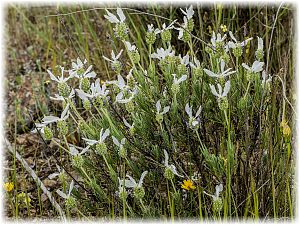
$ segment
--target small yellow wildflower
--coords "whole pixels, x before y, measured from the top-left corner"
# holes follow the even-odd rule
[[[289,137],[291,134],[291,130],[289,126],[287,121],[286,121],[284,118],[280,124],[281,129],[282,127],[282,132],[284,137]]]
[[[246,45],[246,50],[245,51],[247,55],[249,54],[250,50],[250,41],[252,40],[249,40]],[[246,40],[250,37],[245,37],[245,41]]]
[[[29,194],[26,194],[23,192],[19,193],[17,196],[18,200],[23,202],[25,204],[30,204],[31,200],[31,198],[27,195]]]
[[[14,188],[14,183],[12,182],[7,182],[4,184],[4,188],[6,192],[11,192]]]
[[[221,29],[224,33],[227,32],[227,26],[222,24],[220,27]]]
[[[181,188],[185,189],[186,190],[193,190],[197,187],[194,186],[192,181],[190,180],[184,180],[182,186],[181,184]]]
[[[213,30],[212,32],[212,27],[209,25],[207,28],[207,29],[210,35],[211,33],[212,35]]]

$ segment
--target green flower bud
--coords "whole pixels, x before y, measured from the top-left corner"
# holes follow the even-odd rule
[[[60,135],[63,136],[68,134],[68,125],[66,121],[62,120],[61,120],[57,122],[57,127]]]
[[[227,109],[229,104],[228,101],[227,97],[222,97],[224,98],[220,98],[218,102],[220,110],[222,110],[223,111]]]
[[[59,82],[58,85],[58,89],[59,95],[67,98],[69,95],[71,91],[71,89],[68,85],[67,83],[63,82]]]
[[[186,66],[184,64],[180,64],[177,66],[178,74],[178,75],[182,75],[187,74],[187,71],[188,73]]]
[[[77,70],[77,73],[79,76],[83,75],[85,71],[84,68],[81,68]]]
[[[67,178],[66,174],[64,173],[66,172],[63,172],[59,173],[59,174],[58,178],[61,183],[65,182]]]
[[[228,63],[230,59],[230,57],[227,53],[223,53],[221,57],[221,59],[223,59],[225,63]]]
[[[133,101],[129,101],[129,102],[125,104],[125,106],[126,110],[130,113],[134,112],[135,106],[134,107],[134,102]]]
[[[206,45],[205,50],[208,54],[213,54],[214,52],[212,48],[212,47],[207,46]]]
[[[128,194],[126,190],[124,189],[126,188],[121,188],[123,189],[119,190],[119,194],[118,192],[120,199],[125,200],[128,196]]]
[[[248,98],[249,97],[245,96],[241,98],[238,103],[238,108],[242,110],[246,108],[247,106]]]
[[[76,206],[77,208],[77,203],[75,198],[71,196],[69,197],[65,200],[65,204],[66,208],[71,209],[75,208]]]
[[[166,42],[170,42],[172,37],[172,35],[170,31],[171,30],[163,30],[165,31],[161,32],[161,37],[162,41]]]
[[[185,43],[186,42],[190,41],[191,37],[191,35],[189,34],[190,33],[184,30],[183,33],[182,39]]]
[[[163,121],[163,115],[159,113],[157,113],[156,116],[156,121],[161,124]]]
[[[101,96],[97,96],[97,97],[93,99],[93,104],[94,106],[99,108],[103,107],[103,98]]]
[[[190,32],[192,32],[194,27],[194,20],[193,19],[189,19],[188,22],[187,26],[187,30]]]
[[[121,146],[119,149],[118,153],[121,158],[126,158],[127,156],[127,152],[126,148],[123,147],[125,146]]]
[[[134,188],[133,194],[134,192],[134,197],[139,200],[140,199],[142,199],[145,195],[145,191],[143,187],[138,187]]]
[[[241,56],[242,54],[242,48],[240,43],[238,43],[234,49],[233,47],[233,55],[237,58]]]
[[[263,61],[264,53],[265,52],[261,49],[258,49],[255,53],[257,60],[262,61]]]
[[[88,92],[90,88],[90,82],[89,78],[85,77],[86,78],[81,78],[80,83],[81,88],[84,92]]]
[[[203,76],[203,69],[200,67],[195,67],[197,68],[193,68],[192,71],[194,75],[194,76],[198,78]]]
[[[174,95],[176,95],[178,92],[179,94],[180,86],[181,85],[173,83],[171,87],[171,90]]]
[[[140,55],[138,51],[131,51],[133,52],[129,52],[129,56],[133,62],[133,63],[138,64],[140,60]]]
[[[122,22],[121,23],[117,23],[115,28],[114,29],[116,36],[120,38],[120,40],[125,41],[127,39],[128,35],[128,28],[126,24]]]
[[[164,173],[164,177],[169,180],[172,180],[174,178],[174,174],[172,170],[168,167],[166,167]]]
[[[87,125],[84,121],[80,120],[78,124],[80,130],[82,131],[86,131],[88,129]]]
[[[135,83],[136,83],[134,78],[132,74],[131,74],[127,76],[127,81],[128,85],[130,88],[134,88],[135,87]]]
[[[153,32],[147,32],[146,35],[146,43],[149,45],[153,45],[155,43],[156,39],[156,34]]]
[[[72,158],[71,164],[75,167],[77,168],[81,168],[82,167],[84,163],[84,159],[83,159],[82,155],[74,155]]]
[[[44,127],[44,135],[43,135],[46,140],[51,140],[53,136],[52,130],[48,127],[46,127],[48,126]]]
[[[91,109],[91,104],[89,100],[87,99],[86,98],[83,102],[83,106],[85,110],[90,111]]]
[[[221,41],[217,41],[216,44],[216,52],[221,53],[223,51],[224,43]]]
[[[122,67],[121,63],[118,61],[114,61],[116,62],[112,62],[111,66],[114,71],[118,74],[120,74]]]
[[[213,201],[213,208],[212,206],[213,210],[214,211],[219,213],[222,209],[223,207],[223,203],[221,198],[219,197]]]
[[[107,147],[105,143],[103,142],[99,142],[101,143],[96,144],[96,152],[100,155],[106,155],[107,153]]]

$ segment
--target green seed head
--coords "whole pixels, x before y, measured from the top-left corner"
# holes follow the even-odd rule
[[[178,94],[180,90],[180,85],[178,84],[173,83],[171,87],[171,90],[174,95]]]
[[[153,32],[147,32],[146,35],[146,43],[149,45],[153,45],[155,43],[156,39],[156,34]]]
[[[239,42],[234,49],[233,47],[233,55],[237,58],[241,56],[242,54],[242,48]]]
[[[120,74],[122,67],[121,63],[118,61],[114,61],[116,62],[112,62],[111,66],[114,71],[118,74]]]
[[[172,170],[168,167],[166,167],[164,173],[164,177],[169,180],[172,180],[174,178],[174,174]]]
[[[67,178],[66,174],[64,171],[60,173],[59,174],[58,178],[61,183],[65,182]]]
[[[120,40],[125,41],[127,39],[128,35],[128,28],[126,24],[122,22],[121,23],[117,23],[115,28],[114,29],[116,36],[120,38]]]
[[[249,97],[245,96],[243,97],[239,100],[238,107],[238,108],[242,110],[246,108],[247,106],[248,98]]]
[[[74,155],[72,158],[71,164],[75,167],[77,168],[81,168],[82,167],[84,163],[84,159],[83,159],[82,155]]]
[[[81,78],[80,84],[81,88],[84,92],[88,92],[90,88],[90,82],[89,78],[85,77],[86,78]]]
[[[86,98],[83,102],[83,106],[85,110],[90,111],[91,109],[91,104],[89,100],[87,99]]]
[[[145,195],[145,191],[143,187],[138,187],[134,188],[133,194],[134,192],[134,197],[137,199],[142,199]]]
[[[180,64],[177,66],[178,74],[178,75],[182,75],[187,74],[187,69],[185,65],[184,64]]]
[[[262,61],[264,56],[264,51],[262,49],[258,49],[255,53],[257,60]]]
[[[122,158],[126,158],[127,156],[127,152],[126,148],[123,147],[125,146],[122,146],[120,147],[118,152],[120,157]]]
[[[119,191],[119,195],[120,199],[125,200],[128,196],[128,194],[126,190],[124,189],[126,188],[121,188]]]
[[[71,90],[67,83],[63,82],[60,82],[58,85],[58,89],[59,95],[65,97],[66,99],[69,95],[71,91]]]
[[[194,27],[194,20],[193,19],[189,19],[188,21],[187,30],[190,32],[192,32]]]
[[[57,122],[57,127],[60,135],[63,136],[68,134],[68,125],[66,121],[62,120],[61,120]]]
[[[48,127],[46,127],[48,126],[44,127],[44,138],[47,140],[51,140],[53,136],[52,130]]]
[[[159,113],[157,113],[156,116],[156,121],[161,124],[163,121],[163,115]]]
[[[199,78],[203,76],[203,69],[200,67],[195,67],[197,68],[193,68],[192,71],[195,77]]]
[[[106,155],[107,153],[107,147],[105,143],[103,142],[99,142],[101,143],[96,144],[96,152],[100,155]]]
[[[184,29],[182,39],[185,43],[186,42],[190,41],[191,37],[191,36],[188,31],[185,31]]]
[[[229,104],[228,101],[227,97],[222,97],[224,98],[220,98],[219,101],[218,100],[220,110],[222,110],[223,111],[227,109]]]
[[[223,203],[221,198],[218,197],[218,198],[213,201],[213,208],[212,206],[213,210],[213,211],[218,212],[220,212],[221,211],[223,207]]]
[[[140,60],[140,55],[138,51],[133,51],[129,53],[129,57],[132,59],[133,63],[138,64]]]
[[[125,104],[125,106],[126,110],[130,113],[134,112],[135,108],[134,103],[133,101],[129,101],[129,102]]]
[[[171,30],[163,30],[165,31],[161,32],[161,37],[162,41],[166,42],[170,42],[172,37],[172,35],[170,31]]]
[[[71,209],[75,208],[76,206],[77,208],[77,203],[75,198],[71,196],[69,197],[65,200],[65,204],[66,208]]]

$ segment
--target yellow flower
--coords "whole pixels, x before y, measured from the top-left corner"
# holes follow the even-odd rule
[[[24,193],[24,192],[22,192],[18,194],[17,197],[19,201],[21,201],[26,204],[30,204],[31,200],[32,199],[28,196],[29,195]]]
[[[185,189],[186,190],[193,190],[197,187],[194,186],[192,181],[190,180],[184,180],[182,186],[181,184],[181,188]]]
[[[227,26],[222,24],[220,27],[221,29],[224,33],[227,32]]]
[[[284,137],[289,137],[291,134],[291,130],[289,126],[287,121],[286,121],[284,118],[280,124],[281,129],[282,127],[282,132]]]
[[[14,188],[14,183],[12,182],[7,182],[4,184],[4,188],[6,192],[11,192]]]

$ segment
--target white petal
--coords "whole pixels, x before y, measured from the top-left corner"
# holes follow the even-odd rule
[[[247,65],[248,64],[242,63],[242,64],[242,65],[245,69],[250,70],[252,69]]]
[[[195,117],[196,118],[199,116],[202,110],[202,106],[200,106],[197,111]]]
[[[232,32],[230,31],[229,30],[229,34],[232,40],[234,40],[235,43],[237,43],[237,41]]]
[[[124,22],[126,18],[121,8],[117,8],[117,13],[122,23],[123,22]]]
[[[156,104],[156,108],[158,113],[160,112],[161,108],[160,100],[158,100]]]
[[[164,107],[162,114],[164,114],[168,112],[169,112],[170,106],[165,106],[167,107]]]
[[[224,191],[223,190],[223,184],[222,183],[218,185],[214,188],[216,189],[215,196],[218,197],[219,197],[220,192]]]
[[[47,71],[50,76],[51,80],[53,80],[57,82],[59,82],[59,81],[50,70],[47,70]]]
[[[105,18],[109,20],[110,23],[119,23],[120,22],[117,18],[116,16],[111,13],[106,9],[106,11],[108,15],[104,15]]]
[[[230,89],[230,81],[228,80],[225,84],[225,85],[222,96],[223,97],[227,96],[228,93]]]
[[[46,116],[42,119],[43,123],[42,121],[43,124],[47,124],[55,122],[59,120],[61,118],[54,116]]]
[[[67,199],[68,197],[66,194],[59,190],[56,190],[56,193],[62,197],[62,198]]]
[[[110,132],[109,128],[108,130],[107,128],[104,133],[101,137],[101,141],[103,141],[109,136]]]
[[[112,137],[113,143],[119,147],[120,145],[119,141],[113,136]]]
[[[192,116],[192,105],[190,108],[188,102],[185,107],[185,110],[189,117],[191,118]]]
[[[144,177],[147,175],[148,171],[144,171],[141,176],[139,182],[138,187],[141,187],[143,183]]]
[[[257,73],[258,72],[262,71],[263,69],[264,62],[255,61],[252,66],[252,71]]]
[[[209,70],[205,69],[203,69],[205,73],[209,76],[214,77],[218,77],[218,75]]]
[[[213,95],[214,95],[218,97],[220,97],[218,93],[217,93],[214,85],[209,84],[211,90]]]
[[[179,84],[187,79],[187,75],[183,75],[180,79],[178,79],[176,83]]]
[[[165,159],[164,164],[167,168],[168,164],[169,157],[167,152],[164,148],[164,155]]]
[[[72,180],[70,185],[69,190],[68,196],[70,196],[71,193],[73,189],[74,185],[74,180]]]

